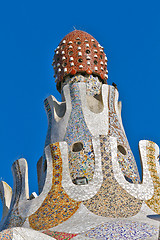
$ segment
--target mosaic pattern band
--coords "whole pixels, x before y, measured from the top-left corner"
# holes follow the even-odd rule
[[[64,191],[61,185],[62,177],[62,161],[60,152],[59,147],[59,143],[54,144],[50,145],[53,162],[53,178],[52,187],[41,207],[33,214],[29,217],[30,226],[34,229],[37,230],[47,229],[49,228],[57,225],[69,218],[77,210],[80,203],[76,202],[68,197],[66,193]]]

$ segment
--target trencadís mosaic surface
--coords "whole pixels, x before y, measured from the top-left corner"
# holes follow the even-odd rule
[[[156,143],[146,140],[140,140],[139,147],[143,170],[143,181],[141,182],[135,160],[126,136],[121,117],[121,104],[118,100],[118,91],[116,85],[107,85],[108,74],[107,65],[107,58],[102,47],[97,40],[87,33],[75,30],[62,39],[55,52],[53,63],[57,87],[62,96],[62,102],[58,102],[54,96],[49,96],[44,102],[46,112],[48,119],[48,127],[43,154],[37,163],[37,169],[39,193],[29,194],[27,161],[23,158],[14,162],[12,168],[14,183],[13,191],[7,183],[2,181],[0,185],[0,195],[3,206],[3,214],[0,226],[0,239],[30,239],[82,240],[107,239],[120,240],[155,240],[159,239],[159,221],[151,219],[148,215],[155,216],[160,213],[160,181],[159,148]]]

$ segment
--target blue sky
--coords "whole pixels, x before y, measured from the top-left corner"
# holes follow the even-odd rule
[[[159,109],[160,97],[160,2],[139,0],[130,1],[124,0],[120,1],[116,0],[88,1],[59,1],[49,0],[43,1],[39,0],[29,1],[9,0],[0,2],[0,76],[1,80],[0,97],[1,110],[0,127],[0,138],[1,158],[0,177],[11,186],[13,185],[11,170],[12,163],[19,158],[23,157],[27,159],[29,167],[29,175],[30,193],[37,190],[37,182],[36,163],[42,154],[47,130],[47,119],[44,108],[43,102],[46,97],[52,94],[60,101],[60,96],[56,89],[53,76],[52,59],[55,49],[63,37],[75,28],[79,30],[83,30],[94,36],[104,48],[108,58],[109,84],[116,83],[118,87],[122,104],[122,112],[123,122],[128,139],[138,165],[140,168],[140,162],[138,150],[138,142],[142,139],[148,139],[154,141],[160,146],[160,128],[159,130],[160,115]]]

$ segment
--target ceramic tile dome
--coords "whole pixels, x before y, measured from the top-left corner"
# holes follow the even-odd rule
[[[83,31],[79,30],[74,30],[65,36],[62,40],[57,48],[56,47],[53,63],[57,85],[57,88],[60,92],[61,86],[61,82],[64,81],[64,78],[69,75],[74,75],[77,73],[87,73],[88,75],[93,74],[99,76],[103,83],[107,83],[108,74],[107,65],[107,58],[104,52],[103,47],[99,44],[97,40],[89,34]]]

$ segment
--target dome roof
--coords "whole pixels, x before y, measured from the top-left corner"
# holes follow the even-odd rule
[[[60,90],[61,88],[61,84],[64,80],[65,76],[70,75],[74,75],[77,73],[81,73],[94,74],[100,77],[103,81],[103,82],[107,83],[108,74],[107,67],[107,58],[103,50],[103,47],[99,44],[97,40],[89,34],[83,31],[79,30],[74,30],[65,36],[62,40],[59,45],[56,49],[53,61],[53,66],[55,71],[55,75],[57,84],[57,89]]]

